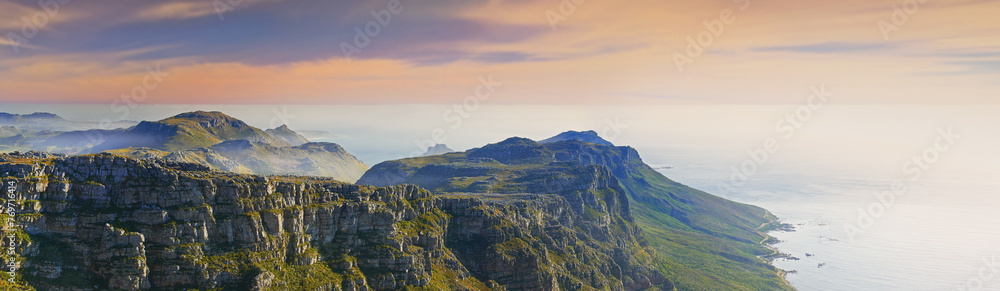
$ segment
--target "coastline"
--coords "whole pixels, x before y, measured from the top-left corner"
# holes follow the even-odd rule
[[[780,278],[784,285],[788,287],[792,290],[798,290],[787,280],[786,276],[788,273],[787,271],[776,267],[773,263],[775,258],[798,259],[787,254],[783,253],[774,246],[772,245],[781,242],[781,241],[774,237],[769,235],[770,232],[775,231],[795,231],[794,226],[786,223],[781,223],[779,219],[773,214],[768,211],[765,217],[769,217],[771,221],[764,223],[759,227],[757,229],[764,238],[758,243],[762,246],[772,251],[771,253],[766,255],[756,256],[761,260],[771,266],[776,270],[776,275]]]

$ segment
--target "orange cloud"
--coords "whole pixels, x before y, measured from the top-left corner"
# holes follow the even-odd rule
[[[0,100],[11,102],[110,102],[143,82],[147,67],[159,64],[170,75],[143,101],[150,103],[456,103],[474,91],[478,77],[491,75],[504,86],[491,102],[565,104],[623,103],[799,103],[814,85],[825,84],[838,94],[833,103],[997,103],[989,94],[1000,89],[995,79],[1000,72],[974,66],[975,62],[1000,61],[1000,40],[994,36],[1000,21],[988,14],[1000,8],[1000,2],[972,1],[942,3],[930,2],[914,13],[885,41],[877,23],[892,16],[894,1],[752,1],[744,11],[738,2],[652,1],[629,2],[585,1],[568,13],[559,7],[564,1],[493,1],[443,10],[429,10],[415,5],[399,17],[430,17],[442,13],[493,24],[551,27],[551,12],[562,16],[551,31],[515,41],[492,42],[458,41],[438,50],[456,49],[474,54],[516,52],[530,55],[525,60],[504,62],[461,61],[419,66],[406,59],[360,59],[349,62],[338,57],[309,62],[260,65],[237,62],[203,62],[199,58],[131,60],[137,52],[110,54],[84,53],[0,60]],[[690,39],[707,30],[705,23],[717,20],[723,10],[731,11],[736,19],[680,73],[673,54],[686,52]],[[208,2],[175,2],[156,6],[137,14],[147,19],[188,18],[215,12]]]

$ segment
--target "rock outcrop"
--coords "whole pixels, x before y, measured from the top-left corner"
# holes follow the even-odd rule
[[[635,290],[657,287],[672,290],[671,282],[651,267],[655,255],[633,221],[625,194],[607,168],[590,166],[577,168],[575,176],[539,181],[553,191],[539,194],[436,194],[412,185],[381,187],[353,185],[329,179],[286,176],[253,176],[213,171],[202,165],[170,162],[160,159],[135,159],[107,154],[64,157],[33,153],[0,155],[0,173],[6,173],[5,181],[16,181],[16,228],[6,230],[17,234],[20,245],[11,259],[21,262],[18,284],[42,290],[185,290],[189,289],[254,290],[384,290],[410,288],[429,290],[582,290],[586,289]]]

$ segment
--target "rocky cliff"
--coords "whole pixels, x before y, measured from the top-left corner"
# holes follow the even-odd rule
[[[573,168],[573,175],[554,176],[543,185],[552,185],[552,192],[537,194],[435,194],[411,185],[380,187],[354,185],[327,179],[284,176],[252,176],[213,171],[196,164],[168,162],[162,159],[133,159],[107,154],[65,157],[31,153],[0,156],[0,172],[16,183],[16,227],[5,231],[15,234],[19,245],[11,258],[22,263],[16,281],[21,288],[45,290],[209,290],[382,290],[411,288],[429,290],[456,289],[463,290],[582,290],[586,289],[633,290],[652,288],[673,289],[672,283],[650,267],[655,256],[632,219],[625,194],[608,170],[592,166]]]
[[[573,210],[587,214],[592,210],[628,213],[643,230],[644,235],[660,256],[656,264],[680,290],[790,290],[775,268],[756,256],[767,255],[770,251],[759,243],[767,238],[762,225],[772,225],[777,219],[765,209],[724,199],[672,181],[645,164],[634,148],[575,140],[582,134],[589,140],[600,139],[594,132],[568,132],[543,142],[514,137],[478,148],[435,156],[410,158],[383,162],[374,166],[359,179],[358,184],[378,186],[414,184],[437,193],[560,193],[569,201],[581,201],[574,205],[587,206]],[[623,193],[621,200],[629,203],[610,203],[605,196],[589,191],[574,191],[575,187],[614,189],[611,193]],[[595,197],[605,197],[605,203],[593,203]],[[608,209],[626,204],[629,209]],[[602,174],[590,175],[591,170]]]

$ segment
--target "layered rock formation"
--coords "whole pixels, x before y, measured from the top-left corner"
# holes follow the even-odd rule
[[[360,186],[327,179],[284,176],[252,176],[212,171],[201,165],[153,159],[138,160],[107,154],[67,157],[33,154],[0,155],[0,171],[18,184],[16,217],[19,246],[13,259],[23,262],[17,283],[42,290],[184,290],[188,289],[259,290],[383,290],[409,288],[432,290],[452,289],[481,290],[581,290],[586,289],[635,290],[653,287],[672,290],[671,282],[650,267],[655,256],[632,219],[627,199],[615,178],[602,167],[588,166],[574,169],[575,176],[550,180],[549,185],[562,185],[545,194],[434,194],[412,185],[383,187]]]

